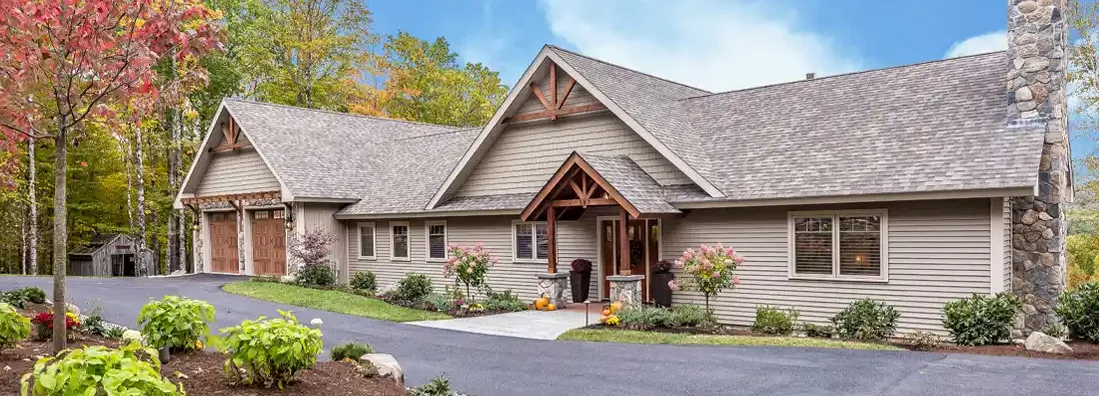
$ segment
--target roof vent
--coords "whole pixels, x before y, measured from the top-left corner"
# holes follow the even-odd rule
[[[812,72],[808,72],[810,73],[806,73],[806,75],[805,79],[807,80],[811,80],[815,79],[816,75],[816,73]]]

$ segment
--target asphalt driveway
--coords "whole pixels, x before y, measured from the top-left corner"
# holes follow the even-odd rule
[[[457,390],[483,396],[629,395],[989,395],[1096,395],[1099,388],[1099,363],[936,353],[838,350],[783,347],[708,347],[543,341],[484,335],[392,323],[259,301],[222,292],[219,286],[241,278],[202,275],[193,277],[148,279],[120,278],[71,278],[68,283],[71,296],[85,312],[102,305],[105,319],[132,327],[141,306],[149,299],[171,294],[206,300],[217,308],[216,329],[262,315],[277,316],[276,309],[293,309],[301,321],[322,318],[325,346],[356,340],[368,342],[382,352],[394,354],[406,370],[408,384],[417,385],[445,373]],[[0,277],[0,291],[27,285],[36,285],[51,293],[50,278]]]

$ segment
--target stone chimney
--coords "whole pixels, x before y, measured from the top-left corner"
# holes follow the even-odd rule
[[[1009,289],[1024,300],[1024,316],[1019,326],[1024,332],[1041,331],[1056,320],[1053,311],[1058,296],[1065,286],[1066,274],[1065,241],[1067,226],[1062,204],[1071,196],[1070,161],[1068,157],[1066,59],[1067,36],[1065,16],[1068,7],[1067,0],[1008,0],[1008,27],[1007,122],[1009,126],[1045,128],[1045,141],[1039,167],[1038,196],[1013,198],[1012,259],[1012,282]]]

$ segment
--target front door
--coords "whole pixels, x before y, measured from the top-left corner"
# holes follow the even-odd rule
[[[285,275],[285,228],[282,208],[271,210],[258,210],[253,213],[252,232],[253,254],[254,275]]]
[[[630,259],[629,261],[631,273],[635,275],[646,275],[642,285],[642,301],[649,301],[648,287],[650,280],[650,267],[653,262],[660,259],[659,250],[660,231],[658,219],[635,219],[628,221],[626,238],[628,242]],[[603,277],[601,281],[603,286],[602,298],[610,299],[610,285],[605,276],[619,274],[617,258],[618,258],[620,236],[618,230],[618,220],[599,220],[600,234],[601,265]]]

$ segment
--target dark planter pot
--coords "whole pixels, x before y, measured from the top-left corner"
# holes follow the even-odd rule
[[[667,272],[665,273],[656,273],[652,274],[651,291],[651,296],[655,305],[659,307],[670,307],[672,299],[672,291],[668,283],[676,278],[672,272]]]
[[[590,285],[591,271],[570,271],[570,285],[572,296],[573,303],[582,303],[588,299]]]

